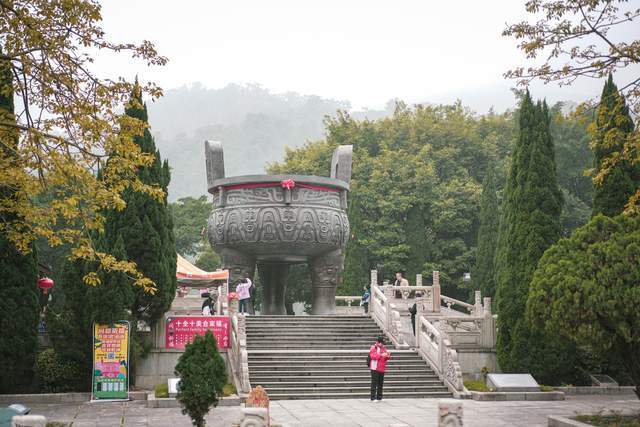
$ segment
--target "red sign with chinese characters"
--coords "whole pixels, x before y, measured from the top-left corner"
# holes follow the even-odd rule
[[[216,338],[219,350],[229,348],[230,325],[228,316],[182,316],[180,317],[168,317],[166,323],[165,348],[174,349],[184,349],[186,345],[194,340],[195,335],[200,335],[204,336],[207,331],[211,331]]]

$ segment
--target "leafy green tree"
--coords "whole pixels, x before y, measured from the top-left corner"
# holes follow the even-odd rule
[[[611,360],[624,366],[636,385],[636,393],[640,398],[640,332],[637,326],[640,322],[640,312],[638,308],[640,301],[640,249],[640,217],[619,215],[612,218],[597,214],[587,225],[576,230],[570,237],[562,239],[546,251],[539,263],[533,277],[526,308],[527,319],[533,327],[543,329],[549,334],[557,335],[587,348],[604,360]]]
[[[30,252],[25,254],[17,249],[13,241],[7,234],[7,230],[0,228],[0,312],[0,330],[2,334],[0,341],[0,365],[4,371],[0,377],[0,393],[27,392],[34,376],[35,354],[37,350],[37,331],[39,307],[37,282],[38,276],[36,257],[30,244]],[[15,122],[11,72],[7,60],[0,60],[0,122]],[[0,126],[0,160],[11,162],[18,145],[18,133],[13,129]],[[14,188],[3,183],[0,187],[0,200],[17,201],[21,197]],[[16,220],[16,215],[10,211],[0,210],[0,223],[8,224]]]
[[[558,240],[561,234],[560,217],[562,202],[562,194],[557,184],[554,149],[549,127],[549,114],[545,103],[533,104],[528,91],[522,100],[519,119],[520,125],[519,137],[513,155],[511,168],[508,178],[496,255],[496,294],[498,313],[498,338],[497,343],[498,361],[502,369],[507,372],[529,371],[540,381],[552,384],[573,377],[575,369],[574,365],[575,349],[563,345],[555,337],[530,330],[524,320],[524,312],[531,279],[537,263],[546,249]]]
[[[209,330],[204,337],[196,336],[193,342],[187,345],[184,352],[180,357],[175,368],[175,373],[179,378],[177,399],[182,407],[182,413],[189,415],[194,426],[199,427],[205,426],[205,417],[212,406],[217,406],[219,398],[222,394],[223,388],[227,381],[227,372],[225,363],[218,351],[215,338]]]
[[[219,256],[209,247],[203,245],[204,249],[198,256],[196,260],[195,265],[199,268],[205,271],[214,271],[221,267],[221,261]]]
[[[125,115],[138,120],[147,125],[142,135],[134,137],[133,140],[142,153],[155,156],[151,166],[138,168],[137,175],[142,183],[152,186],[157,186],[165,192],[165,196],[160,200],[128,188],[124,190],[122,197],[127,205],[122,211],[108,211],[105,227],[106,240],[115,240],[120,233],[124,244],[126,259],[135,262],[139,271],[154,282],[156,289],[154,293],[150,293],[140,288],[136,288],[131,310],[135,322],[142,320],[151,325],[168,310],[175,295],[176,285],[176,260],[175,241],[173,231],[173,219],[166,203],[166,193],[170,178],[168,162],[162,161],[148,127],[147,106],[143,103],[140,87],[136,85],[125,111]],[[134,323],[133,331],[137,330]]]
[[[209,243],[203,244],[203,231],[207,226],[207,220],[211,212],[212,206],[205,195],[198,198],[187,197],[179,199],[177,202],[168,204],[173,218],[176,251],[182,255],[195,255],[202,251],[203,247],[208,247]]]
[[[472,277],[473,283],[480,288],[482,295],[494,297],[495,293],[494,266],[495,254],[498,236],[499,220],[499,209],[495,182],[493,168],[489,167],[486,172],[483,182],[483,187],[480,208],[480,225],[478,233],[476,259],[475,266],[472,273]]]
[[[617,161],[613,167],[607,165],[612,155],[623,151],[624,147],[634,130],[634,125],[624,98],[619,92],[610,73],[608,79],[604,86],[593,130],[594,137],[593,146],[595,157],[595,167],[597,176],[605,167],[611,167],[608,174],[604,175],[600,181],[596,182],[593,204],[593,216],[601,213],[608,216],[614,216],[621,213],[629,199],[637,190],[640,186],[640,164],[633,164],[627,159],[623,158]]]

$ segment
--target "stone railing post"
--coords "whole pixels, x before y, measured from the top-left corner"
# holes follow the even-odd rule
[[[370,284],[372,288],[378,284],[377,271],[378,270],[371,270],[370,275]]]
[[[476,289],[475,294],[474,314],[477,318],[478,317],[483,315],[483,307],[482,302],[481,291]]]
[[[422,274],[416,274],[416,286],[420,287],[423,286],[423,281]]]
[[[496,344],[496,318],[492,315],[491,304],[491,297],[485,297],[484,302],[482,323],[481,334],[481,346],[484,348],[494,348]]]
[[[433,271],[433,312],[438,313],[440,312],[441,300],[441,294],[439,277],[439,271]]]

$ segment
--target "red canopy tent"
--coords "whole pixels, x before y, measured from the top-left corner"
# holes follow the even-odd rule
[[[178,254],[177,255],[177,268],[176,273],[177,281],[179,286],[198,287],[202,287],[219,286],[228,282],[229,276],[229,270],[219,270],[212,272],[206,272],[195,266]]]

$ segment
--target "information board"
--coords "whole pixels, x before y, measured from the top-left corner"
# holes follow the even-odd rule
[[[184,349],[187,343],[191,343],[196,335],[205,335],[206,331],[211,331],[216,338],[219,350],[229,348],[229,335],[230,327],[229,318],[225,316],[182,316],[180,317],[169,317],[166,321],[165,347],[171,349]]]
[[[127,399],[129,383],[129,360],[130,324],[126,321],[121,321],[113,324],[104,324],[94,323],[93,334],[93,366],[92,399]]]

